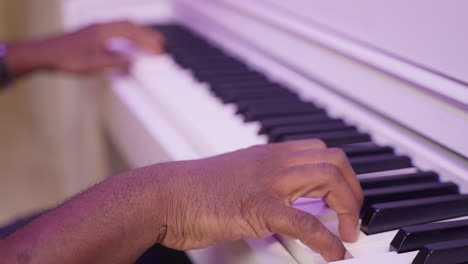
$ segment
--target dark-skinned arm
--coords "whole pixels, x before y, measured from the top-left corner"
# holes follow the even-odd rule
[[[131,263],[148,248],[157,243],[176,249],[183,250],[204,248],[217,243],[245,238],[262,238],[278,233],[299,239],[330,262],[351,257],[340,240],[351,242],[356,241],[359,210],[362,200],[362,191],[348,160],[341,150],[327,148],[320,140],[301,141],[253,147],[206,159],[160,164],[120,174],[94,187],[44,215],[0,242],[0,257],[8,263]],[[290,207],[298,197],[321,198],[338,214],[341,240],[330,232],[312,215]]]

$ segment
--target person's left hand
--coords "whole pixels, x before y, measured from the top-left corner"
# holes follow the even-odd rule
[[[128,60],[120,54],[107,50],[107,41],[112,38],[117,37],[121,37],[131,41],[144,50],[150,53],[159,54],[163,52],[164,38],[156,30],[137,25],[127,21],[107,24],[99,24],[90,26],[73,33],[64,35],[45,41],[45,45],[47,45],[53,59],[50,63],[51,67],[56,70],[77,73],[87,73],[94,72],[109,68],[115,68],[124,69],[128,67]]]
[[[14,78],[37,70],[48,70],[84,74],[96,73],[106,69],[127,69],[129,65],[128,58],[120,54],[113,52],[108,49],[108,41],[113,38],[124,38],[134,43],[140,48],[152,54],[161,54],[164,50],[164,38],[160,33],[153,29],[137,25],[128,21],[124,21],[112,23],[91,25],[75,32],[61,35],[39,41],[14,44],[8,46],[7,51],[6,63]]]

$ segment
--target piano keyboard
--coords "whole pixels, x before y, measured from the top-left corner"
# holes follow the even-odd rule
[[[171,24],[157,27],[167,38],[167,51],[171,56],[160,69],[153,69],[155,74],[166,76],[167,83],[161,83],[152,92],[169,113],[191,124],[192,130],[185,133],[186,137],[208,137],[196,147],[200,157],[221,153],[256,144],[314,138],[320,138],[330,147],[337,147],[344,150],[359,178],[365,194],[365,201],[362,211],[362,230],[358,243],[344,245],[356,258],[341,263],[383,263],[382,258],[388,263],[460,263],[468,260],[468,221],[462,216],[468,216],[468,195],[460,194],[457,184],[452,182],[442,182],[437,172],[422,170],[413,165],[410,157],[397,154],[392,146],[383,146],[373,142],[372,136],[343,119],[330,116],[325,109],[309,101],[303,100],[299,95],[282,84],[274,81],[218,48],[200,36],[179,25]],[[337,234],[337,221],[335,215],[320,200],[300,199],[293,206],[316,215],[333,233]],[[298,241],[277,234],[278,239],[299,263],[324,263],[319,256]],[[193,102],[205,102],[200,105]]]

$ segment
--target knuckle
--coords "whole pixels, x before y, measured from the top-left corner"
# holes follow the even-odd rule
[[[261,151],[267,147],[268,145],[259,144],[246,148],[253,151]]]
[[[311,141],[313,145],[317,147],[318,148],[324,149],[328,147],[327,146],[325,142],[323,140],[319,139],[312,139]]]
[[[91,32],[95,40],[99,40],[105,38],[107,34],[108,28],[105,24],[96,24],[91,27]]]
[[[90,34],[91,34],[92,37],[96,38],[101,30],[102,26],[102,24],[92,24],[85,28],[84,31]]]
[[[119,22],[116,23],[116,25],[123,27],[131,27],[135,25],[133,22],[127,19],[123,20]]]
[[[328,163],[321,163],[316,165],[318,166],[320,172],[325,175],[324,179],[327,183],[327,185],[329,185],[333,187],[342,184],[344,180],[340,173],[338,169],[335,165]]]
[[[277,156],[276,155],[274,150],[274,146],[270,144],[265,144],[267,145],[256,145],[250,148],[255,152],[255,153],[261,157],[263,157],[268,159],[272,159]]]
[[[268,145],[255,145],[248,148],[247,147],[247,151],[254,153],[256,155],[265,155],[269,153],[270,152],[269,147]]]
[[[338,168],[334,165],[333,164],[324,162],[325,163],[320,163],[316,164],[316,168],[317,168],[324,174],[330,177],[338,178],[338,177],[340,174]]]
[[[342,149],[336,148],[332,148],[328,149],[329,156],[330,154],[339,164],[348,162],[348,159],[345,153]]]
[[[92,31],[96,31],[101,25],[102,24],[100,24],[96,23],[92,24],[85,28]]]
[[[288,197],[290,192],[284,187],[285,185],[285,181],[288,179],[282,174],[277,174],[272,177],[267,185],[267,189],[274,195],[278,197],[283,198]]]

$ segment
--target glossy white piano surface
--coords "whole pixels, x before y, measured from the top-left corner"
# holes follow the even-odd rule
[[[416,167],[438,171],[442,179],[456,182],[464,193],[468,193],[468,168],[466,157],[468,153],[468,89],[464,84],[396,59],[323,29],[311,25],[291,14],[299,9],[285,11],[268,4],[273,1],[238,1],[176,0],[163,19],[155,17],[154,21],[178,21],[198,32],[248,64],[298,92],[302,98],[324,106],[332,116],[341,117],[373,136],[376,143],[392,145],[400,154],[411,156]],[[108,126],[114,140],[129,163],[136,167],[162,161],[201,158],[268,141],[265,137],[257,135],[259,127],[256,123],[244,124],[231,105],[224,105],[211,95],[206,83],[199,83],[188,70],[181,69],[169,56],[155,58],[137,54],[131,76],[110,76],[112,87],[109,91],[105,115]],[[322,259],[299,242],[285,237],[275,236],[255,241],[248,240],[225,244],[209,249],[189,252],[195,263],[323,263]],[[359,242],[345,245],[356,258],[342,263],[411,263],[416,252],[398,255],[388,252],[388,245],[396,232],[390,232],[369,236],[362,234]],[[105,8],[90,15],[76,16],[76,12],[85,6],[77,3],[67,7],[67,14],[76,18],[70,22],[71,27],[97,20],[104,14],[106,19],[128,17],[145,22],[152,22],[149,1],[135,2],[121,1],[126,8],[115,7],[114,12]],[[297,207],[317,215],[331,231],[336,232],[336,218],[321,202],[302,200],[296,203]],[[462,71],[451,68],[449,72],[455,75]],[[410,59],[414,60],[425,53],[420,53]],[[314,6],[322,1],[313,1]]]

